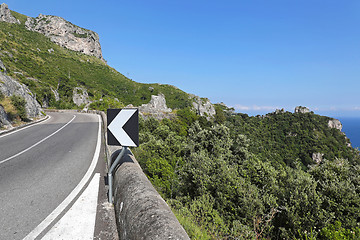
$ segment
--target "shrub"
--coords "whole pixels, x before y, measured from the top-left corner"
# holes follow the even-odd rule
[[[349,230],[351,229],[346,229],[341,226],[341,222],[337,221],[336,220],[335,224],[332,224],[322,229],[319,235],[319,239],[336,240],[351,240],[360,239],[360,229],[359,227]]]
[[[12,104],[13,104],[17,111],[18,116],[24,121],[28,121],[27,115],[26,112],[26,107],[25,109],[26,102],[24,98],[20,96],[14,95],[10,97]]]

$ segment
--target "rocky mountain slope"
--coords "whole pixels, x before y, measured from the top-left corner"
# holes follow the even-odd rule
[[[103,58],[98,34],[92,31],[81,28],[71,23],[60,17],[40,14],[38,17],[34,18],[28,17],[25,23],[26,28],[29,30],[38,32],[50,38],[51,41],[61,46],[71,50],[83,53],[89,55],[94,56],[102,60],[104,60]]]
[[[2,21],[10,23],[15,23],[20,24],[20,21],[13,16],[12,15],[9,9],[7,4],[4,3],[0,5],[0,21]]]
[[[27,117],[32,118],[36,117],[40,115],[42,110],[40,104],[36,101],[36,97],[29,89],[26,85],[20,83],[11,77],[5,75],[4,73],[0,73],[0,90],[5,96],[10,97],[14,95],[19,96],[24,99],[25,99],[26,103],[25,107],[27,115]]]
[[[209,118],[215,114],[215,107],[206,99],[201,99],[193,95],[188,94],[173,86],[160,84],[141,84],[127,78],[105,63],[102,54],[98,35],[93,31],[84,29],[73,24],[60,17],[39,14],[35,19],[10,10],[6,4],[1,4],[0,9],[0,52],[1,68],[6,69],[7,75],[27,86],[41,106],[53,108],[85,108],[104,110],[108,108],[120,108],[128,105],[139,106],[150,103],[157,96],[163,96],[167,108],[172,110],[189,108]],[[154,110],[162,114],[164,110],[155,108],[144,114],[156,114]],[[150,110],[145,107],[143,111]]]
[[[233,112],[224,105],[212,105],[209,101],[186,93],[173,86],[157,84],[143,84],[132,81],[106,64],[95,50],[95,44],[87,46],[90,50],[85,52],[85,46],[69,50],[72,44],[81,46],[81,38],[96,36],[57,17],[42,15],[34,19],[9,10],[6,4],[1,4],[0,12],[0,123],[9,122],[7,110],[13,111],[16,105],[25,106],[32,102],[36,109],[40,110],[39,106],[54,108],[100,109],[117,108],[128,106],[137,106],[145,117],[140,123],[140,146],[133,151],[142,168],[158,191],[165,197],[190,236],[195,239],[327,239],[335,235],[348,234],[353,239],[360,237],[360,166],[359,151],[351,147],[350,142],[341,131],[342,126],[339,121],[315,114],[305,107],[297,107],[294,114],[281,109],[263,116],[250,117],[245,114]],[[166,119],[156,121],[148,115],[159,119],[177,117],[174,121]],[[71,45],[62,44],[62,41],[72,41]],[[52,39],[49,32],[57,36]],[[27,99],[25,104],[21,99]]]

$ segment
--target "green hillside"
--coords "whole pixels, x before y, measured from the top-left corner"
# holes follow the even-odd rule
[[[21,21],[21,24],[11,24],[4,22],[0,22],[0,57],[7,69],[9,75],[17,79],[28,86],[32,92],[36,94],[38,102],[42,103],[44,99],[48,99],[50,107],[65,108],[74,108],[75,106],[72,101],[72,92],[73,88],[78,86],[87,88],[91,100],[96,100],[103,99],[103,101],[93,104],[94,108],[103,110],[109,107],[119,107],[130,104],[137,106],[150,101],[152,95],[163,93],[166,98],[168,106],[173,109],[190,106],[191,102],[188,94],[170,85],[150,84],[142,84],[131,80],[115,70],[96,57],[86,55],[66,49],[57,45],[40,33],[29,31],[24,26],[27,17],[18,13],[12,11],[12,14]],[[60,96],[60,101],[56,102],[53,94],[50,88],[57,89]],[[115,97],[121,102],[112,101]]]
[[[337,129],[328,127],[329,118],[311,113],[273,113],[265,116],[251,117],[245,114],[233,114],[226,111],[222,112],[219,105],[215,121],[208,121],[185,109],[178,112],[178,120],[171,121],[167,119],[160,121],[152,119],[140,122],[140,147],[133,150],[143,169],[154,185],[173,208],[179,220],[192,239],[343,239],[360,239],[360,162],[359,151],[348,146],[348,140],[344,134]],[[312,159],[312,153],[323,153],[323,159],[318,163]]]
[[[36,95],[39,102],[48,99],[51,107],[58,108],[76,108],[71,98],[74,87],[85,87],[94,103],[90,106],[96,109],[104,110],[109,107],[121,107],[128,104],[139,105],[149,102],[151,95],[163,93],[170,108],[176,109],[176,118],[159,120],[152,118],[140,119],[140,147],[133,149],[135,155],[145,173],[159,192],[169,204],[191,238],[198,239],[360,239],[360,159],[359,151],[349,146],[349,141],[341,131],[327,126],[331,118],[317,115],[312,112],[300,113],[280,112],[254,117],[234,112],[222,105],[215,105],[216,115],[212,118],[201,117],[192,110],[189,95],[173,86],[154,84],[143,84],[132,81],[104,63],[100,59],[65,49],[53,43],[42,34],[26,30],[24,24],[26,16],[12,12],[15,17],[21,20],[21,25],[0,22],[0,58],[5,65],[9,74],[28,86]],[[22,112],[10,104],[11,99],[0,97],[10,103],[5,107],[18,115]],[[55,88],[60,95],[60,101],[56,102],[53,92]],[[319,160],[313,160],[313,153],[323,157]]]

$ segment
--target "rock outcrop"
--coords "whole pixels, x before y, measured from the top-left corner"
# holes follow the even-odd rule
[[[210,117],[213,117],[216,113],[216,111],[213,105],[209,100],[210,99],[201,99],[200,97],[192,95],[194,102],[193,101],[193,106],[199,116],[204,116],[208,119],[210,119]]]
[[[294,113],[304,113],[302,114],[309,113],[310,112],[309,108],[300,106],[297,106],[295,109]]]
[[[328,122],[328,127],[337,129],[341,131],[343,126],[342,126],[341,122],[337,119],[330,119]]]
[[[34,18],[28,17],[25,25],[28,30],[35,31],[41,33],[50,38],[51,41],[61,46],[74,51],[81,52],[88,55],[94,56],[104,61],[102,54],[101,47],[98,34],[90,30],[86,30],[71,23],[60,17],[40,14],[38,17]]]
[[[2,105],[0,105],[0,128],[1,128],[5,126],[7,126],[11,124],[8,118],[7,114],[4,109]]]
[[[84,104],[86,105],[92,102],[89,99],[88,93],[86,89],[85,88],[77,87],[73,89],[73,102],[78,106],[80,106]]]
[[[55,99],[56,102],[60,100],[60,97],[58,92],[55,88],[54,90],[51,86],[51,91],[53,92]]]
[[[12,15],[9,9],[7,4],[4,3],[0,5],[0,21],[11,23],[13,23],[20,24],[20,21],[13,16]]]
[[[0,71],[6,73],[7,71],[7,70],[5,66],[1,60],[0,58]]]
[[[14,79],[2,73],[0,73],[0,90],[4,95],[9,97],[13,95],[17,95],[22,97],[25,99],[26,103],[25,107],[26,109],[27,116],[30,118],[36,117],[40,115],[42,110],[40,105],[36,100],[35,96],[32,93],[28,88],[28,87],[23,84],[20,83]]]
[[[322,162],[324,154],[320,153],[313,153],[312,156],[313,161],[314,161],[318,164],[320,164]]]
[[[279,109],[274,109],[276,110],[272,113],[277,114],[281,114],[285,113],[285,109],[283,108]]]
[[[149,103],[141,105],[139,108],[140,113],[145,117],[150,116],[156,118],[156,119],[171,118],[173,114],[170,113],[172,113],[172,109],[167,107],[166,102],[165,96],[164,95],[160,93],[158,96],[154,95],[151,96],[151,99]]]

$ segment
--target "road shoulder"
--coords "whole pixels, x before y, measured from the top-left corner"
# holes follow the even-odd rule
[[[97,167],[96,172],[101,173],[100,181],[100,185],[98,197],[98,202],[96,220],[94,235],[94,240],[109,239],[118,240],[119,238],[116,222],[114,206],[108,202],[108,187],[106,179],[107,179],[107,171],[108,173],[107,164],[106,141],[105,142],[106,128],[106,123],[103,118],[103,141],[104,144],[101,149],[101,156],[103,156],[103,159],[100,159]]]

